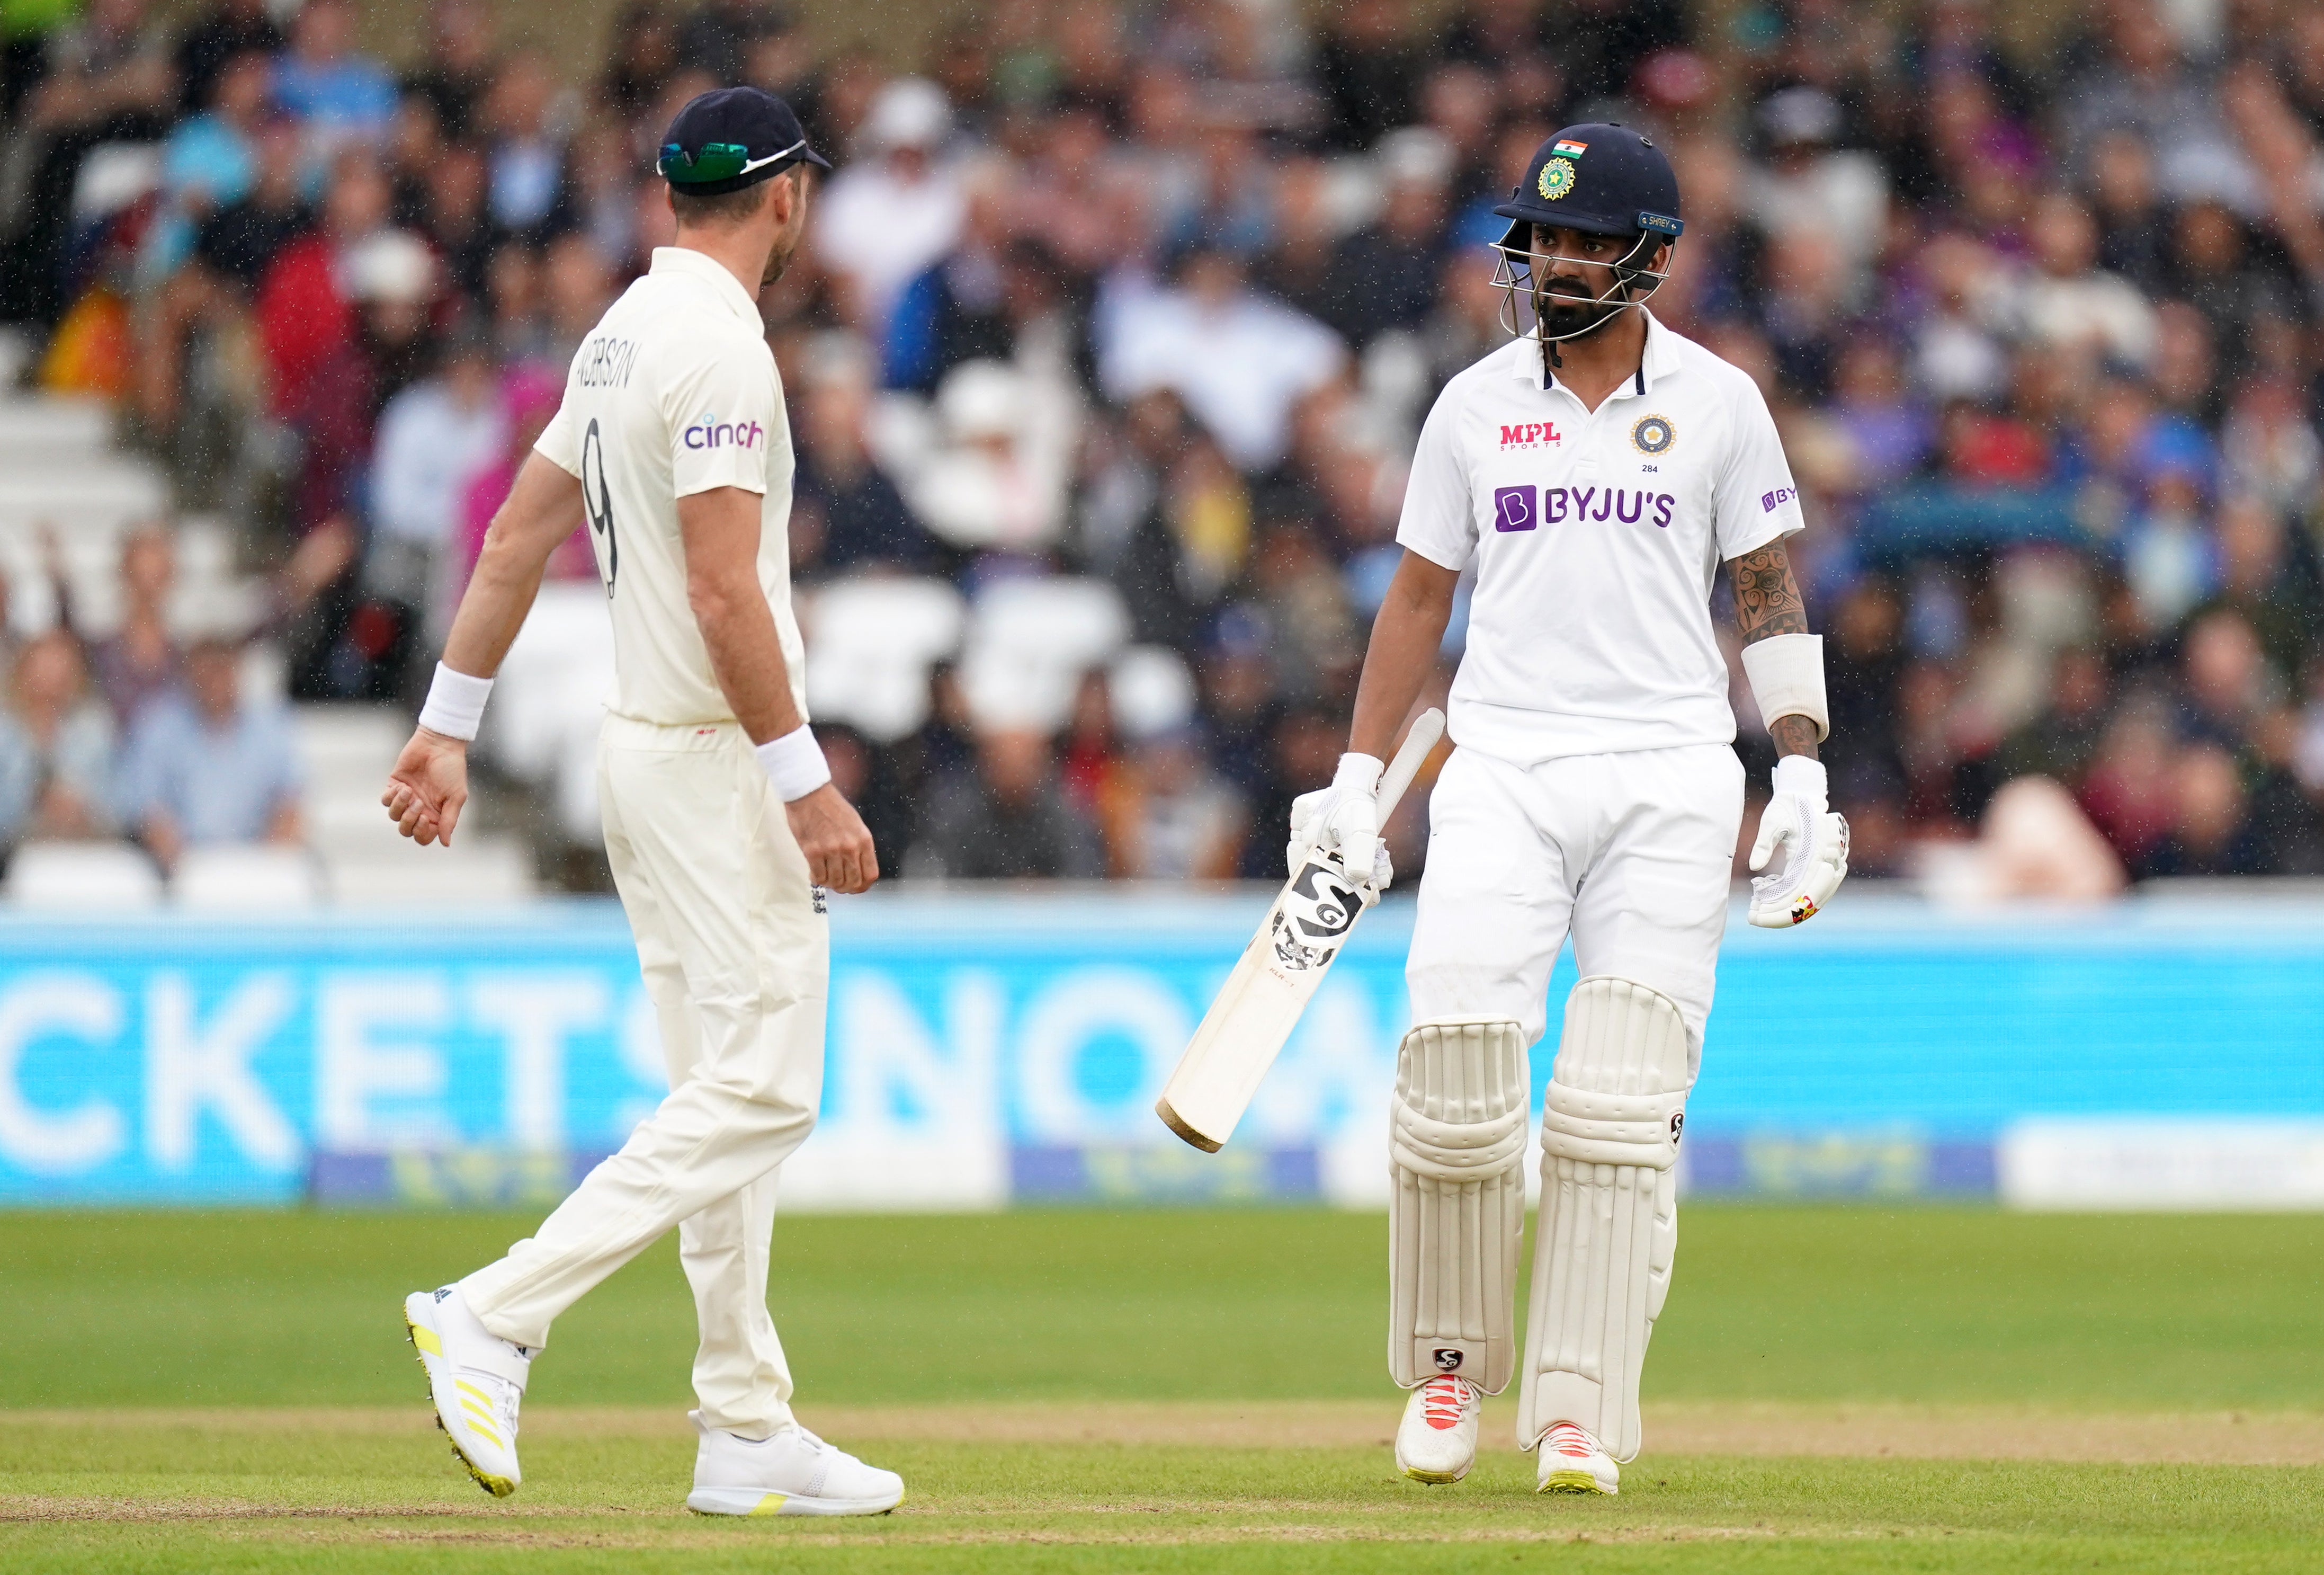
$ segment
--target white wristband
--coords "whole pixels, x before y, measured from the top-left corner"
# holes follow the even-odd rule
[[[1775,720],[1791,714],[1806,718],[1815,726],[1819,743],[1830,735],[1821,635],[1786,633],[1743,645],[1740,658],[1763,719],[1771,732]]]
[[[464,741],[472,741],[476,736],[493,680],[466,674],[438,662],[429,692],[418,719],[419,726],[434,733]]]
[[[1341,755],[1333,784],[1335,788],[1351,789],[1368,794],[1376,792],[1385,768],[1380,759],[1363,754],[1351,752]]]
[[[1801,754],[1779,757],[1772,772],[1772,792],[1776,796],[1791,796],[1808,801],[1815,814],[1821,815],[1829,810],[1828,770],[1821,762]]]
[[[828,764],[808,726],[804,724],[791,732],[755,746],[756,756],[781,800],[787,803],[807,796],[832,780]]]

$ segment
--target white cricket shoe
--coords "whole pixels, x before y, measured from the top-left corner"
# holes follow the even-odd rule
[[[761,1441],[707,1426],[697,1411],[687,1413],[700,1436],[693,1490],[687,1500],[687,1507],[699,1514],[733,1515],[871,1515],[893,1511],[904,1496],[904,1483],[897,1473],[871,1467],[794,1422]]]
[[[448,1435],[456,1456],[477,1483],[494,1496],[511,1496],[521,1481],[516,1450],[519,1409],[533,1350],[492,1335],[468,1308],[456,1285],[408,1296],[403,1307],[408,1334],[427,1373],[439,1427]]]
[[[1553,1425],[1538,1444],[1537,1493],[1618,1494],[1618,1467],[1591,1433],[1575,1423],[1562,1422]]]
[[[1405,1476],[1433,1486],[1462,1481],[1472,1466],[1476,1454],[1481,1391],[1466,1377],[1449,1375],[1430,1378],[1413,1392],[1396,1437],[1396,1461]]]

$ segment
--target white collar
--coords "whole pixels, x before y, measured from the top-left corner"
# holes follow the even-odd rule
[[[706,254],[693,249],[675,246],[654,247],[649,272],[657,274],[680,274],[698,279],[709,284],[721,301],[730,310],[763,334],[763,322],[754,298],[725,266]]]
[[[1674,333],[1660,323],[1646,306],[1638,308],[1646,320],[1646,334],[1640,367],[1613,393],[1615,397],[1626,393],[1643,394],[1658,380],[1679,367],[1681,357]],[[1511,341],[1510,375],[1540,390],[1548,387],[1539,342],[1528,337]]]

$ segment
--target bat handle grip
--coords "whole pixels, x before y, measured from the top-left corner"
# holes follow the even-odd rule
[[[1445,731],[1445,718],[1443,711],[1432,707],[1416,718],[1383,774],[1378,793],[1378,818],[1383,825],[1397,806],[1425,760]]]

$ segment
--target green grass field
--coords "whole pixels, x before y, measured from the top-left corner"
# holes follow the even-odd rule
[[[1479,1469],[1461,1487],[1427,1490],[1397,1478],[1386,1447],[1400,1407],[1383,1374],[1383,1221],[1328,1212],[1025,1212],[960,1218],[788,1218],[778,1224],[775,1304],[809,1425],[908,1476],[904,1509],[878,1522],[719,1524],[685,1515],[691,1309],[667,1242],[563,1319],[528,1395],[524,1489],[504,1504],[475,1491],[431,1430],[397,1302],[496,1255],[529,1217],[307,1214],[0,1214],[0,1570],[1453,1570],[1557,1561],[1602,1570],[2324,1570],[2324,1218],[2031,1217],[1954,1209],[1698,1208],[1684,1212],[1678,1275],[1649,1366],[1647,1447],[1617,1501],[1540,1500],[1497,1402]]]

